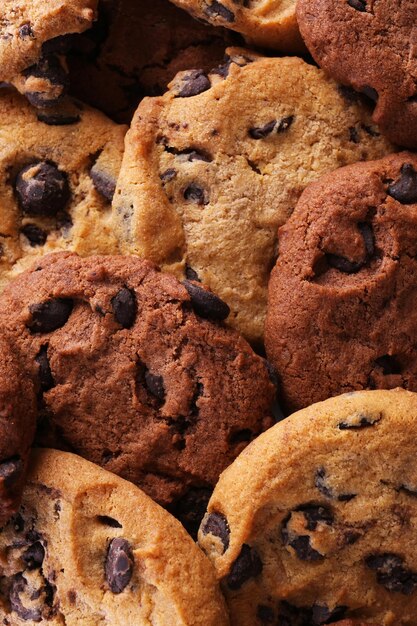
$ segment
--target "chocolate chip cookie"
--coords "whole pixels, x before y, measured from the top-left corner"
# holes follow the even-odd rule
[[[363,0],[299,0],[297,4],[297,15],[302,35],[311,53],[319,65],[336,80],[366,94],[375,102],[373,119],[393,142],[409,148],[417,148],[417,31],[415,26],[417,19],[417,2],[413,0],[402,2]]]
[[[220,477],[199,532],[199,542],[214,564],[229,606],[232,624],[238,626],[284,625],[289,626],[317,626],[344,619],[387,626],[414,625],[417,613],[417,550],[415,525],[417,517],[417,483],[415,423],[417,411],[417,394],[398,389],[349,393],[312,406],[282,421],[252,443]]]
[[[250,1],[246,0],[173,0],[174,4],[187,11],[196,18],[217,26],[222,26],[241,33],[249,44],[265,48],[270,48],[288,53],[297,53],[304,52],[305,48],[299,32],[295,12],[296,0],[272,0],[266,3],[259,0]]]
[[[14,347],[2,328],[0,336],[0,528],[17,509],[22,491],[30,448],[34,435],[36,416],[36,398],[33,383],[27,378],[21,376],[14,354]]]
[[[279,258],[271,276],[266,334],[267,353],[278,375],[283,403],[286,409],[291,411],[345,391],[358,389],[403,387],[417,391],[417,363],[415,349],[417,338],[417,320],[414,315],[417,305],[416,281],[417,277],[417,157],[410,153],[400,153],[367,164],[359,163],[343,168],[323,177],[304,192],[291,218],[279,233]]]
[[[179,282],[171,275],[160,273],[154,265],[134,257],[81,257],[67,253],[46,256],[7,287],[0,302],[0,325],[11,333],[22,377],[33,381],[39,398],[39,442],[73,451],[137,484],[157,501],[170,508],[190,526],[200,523],[190,518],[190,510],[204,510],[210,494],[220,474],[252,439],[272,424],[271,405],[275,390],[264,362],[236,332],[221,325],[229,311],[227,305],[196,281]]]
[[[3,625],[12,625],[44,623],[74,625],[83,624],[139,625],[154,624],[165,626],[228,626],[227,613],[210,564],[178,522],[133,485],[75,455],[44,449],[33,454],[28,479],[20,510],[0,532],[0,610]]]
[[[99,18],[94,27],[73,41],[73,49],[68,56],[71,91],[82,100],[98,108],[118,122],[129,122],[141,98],[147,95],[161,95],[177,72],[197,66],[207,71],[221,62],[227,45],[232,44],[232,32],[202,24],[166,0],[104,0],[99,5]]]
[[[117,252],[117,243],[111,223],[111,202],[122,157],[125,127],[116,125],[99,112],[74,101],[69,109],[44,114],[37,112],[26,100],[10,89],[1,89],[0,94],[0,288],[14,275],[33,262],[34,258],[53,250],[70,249],[82,254]]]
[[[149,258],[180,277],[192,277],[209,285],[232,308],[228,323],[239,329],[251,342],[262,341],[265,315],[268,277],[276,257],[277,229],[288,218],[305,186],[324,172],[354,161],[379,157],[392,149],[371,123],[368,109],[349,94],[344,93],[318,69],[297,58],[266,58],[241,49],[229,49],[225,63],[207,75],[203,70],[186,71],[178,74],[165,96],[144,100],[139,107],[126,140],[126,150],[114,202],[115,223],[123,251]]]

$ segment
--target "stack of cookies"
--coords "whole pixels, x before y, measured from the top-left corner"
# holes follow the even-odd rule
[[[0,625],[11,626],[42,624],[100,626],[417,626],[417,263],[417,0],[81,0],[0,0]]]

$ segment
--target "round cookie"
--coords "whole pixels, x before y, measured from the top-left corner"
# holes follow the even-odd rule
[[[10,89],[2,89],[0,93],[0,288],[14,275],[33,262],[34,258],[55,250],[70,249],[82,254],[117,252],[117,242],[111,223],[111,201],[123,153],[125,127],[116,125],[99,112],[75,101],[70,103],[71,108],[55,114],[50,111],[44,115],[38,112],[22,97]]]
[[[415,24],[417,20],[417,2],[413,0],[402,2],[363,0],[298,0],[297,5],[297,15],[302,35],[311,53],[318,64],[336,80],[368,95],[375,103],[373,119],[393,142],[409,148],[417,148],[417,44]]]
[[[30,448],[34,436],[36,417],[36,399],[33,384],[29,379],[21,376],[14,354],[14,349],[13,345],[2,329],[0,336],[0,528],[18,508],[23,486]]]
[[[200,70],[179,73],[165,96],[145,99],[139,107],[126,138],[126,149],[114,201],[115,223],[122,251],[149,258],[180,277],[193,276],[211,287],[232,308],[228,322],[240,330],[251,342],[262,342],[266,306],[268,277],[276,257],[277,228],[286,221],[306,185],[323,173],[350,162],[382,156],[392,149],[370,122],[369,110],[357,100],[344,96],[322,71],[296,58],[265,58],[241,49],[229,49],[226,63],[208,75]]]
[[[0,531],[0,611],[5,625],[12,626],[41,623],[90,626],[101,624],[116,626],[157,624],[161,626],[228,626],[227,612],[210,564],[178,522],[132,484],[72,454],[44,449],[33,454],[20,512]]]
[[[367,164],[359,163],[338,170],[321,178],[304,192],[292,216],[279,233],[279,257],[271,276],[269,288],[269,303],[265,337],[268,357],[277,372],[284,409],[291,411],[345,391],[361,389],[404,387],[417,392],[417,362],[415,348],[417,340],[417,322],[414,313],[417,307],[417,296],[415,285],[417,278],[417,157],[410,153],[400,153]]]
[[[196,18],[215,25],[228,28],[242,34],[248,44],[264,48],[270,48],[287,53],[301,53],[306,51],[299,32],[295,12],[296,4],[295,0],[272,0],[268,2],[260,0],[237,2],[233,0],[171,0],[179,7],[187,11]]]
[[[262,626],[284,624],[288,626],[317,626],[348,618],[385,626],[414,625],[417,612],[417,552],[416,531],[417,509],[417,482],[415,424],[417,409],[417,394],[398,389],[349,393],[312,406],[282,421],[252,443],[220,477],[199,532],[199,542],[214,564],[229,606],[232,624],[238,626]]]
[[[0,324],[11,333],[18,364],[25,377],[33,381],[41,398],[39,405],[39,442],[50,447],[67,448],[137,484],[156,501],[169,507],[191,527],[198,522],[189,515],[195,507],[203,511],[219,475],[251,440],[272,424],[271,407],[275,391],[264,362],[234,330],[223,327],[221,321],[228,315],[228,308],[221,300],[195,282],[179,283],[173,276],[160,273],[154,265],[134,257],[80,257],[66,253],[46,256],[6,288],[0,301]]]
[[[22,71],[38,62],[44,52],[48,50],[51,40],[66,34],[81,32],[91,27],[96,12],[97,0],[33,0],[2,0],[0,11],[0,81],[9,81]]]
[[[232,32],[200,23],[166,0],[104,0],[99,5],[99,19],[92,29],[73,42],[73,50],[68,57],[72,93],[82,100],[98,108],[118,122],[130,122],[139,101],[145,95],[161,95],[177,72],[197,66],[207,72],[222,61],[226,46],[233,42]]]

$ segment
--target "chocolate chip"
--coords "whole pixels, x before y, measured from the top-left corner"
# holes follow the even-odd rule
[[[68,90],[69,84],[69,78],[60,61],[55,55],[48,55],[41,58],[36,64],[31,66],[23,71],[22,75],[27,78],[32,77],[42,79],[55,87],[53,95],[50,90],[35,92],[29,91],[25,91],[25,96],[34,107],[40,108],[53,106],[59,102],[65,95]],[[56,88],[58,87],[59,94],[56,96]]]
[[[21,207],[24,212],[30,215],[53,216],[60,211],[64,210],[70,198],[70,192],[67,175],[56,167],[53,163],[44,161],[39,161],[25,166],[19,173],[16,179],[15,189]]]
[[[185,200],[188,201],[193,202],[199,205],[204,205],[208,204],[208,200],[206,192],[204,189],[195,183],[191,183],[184,191],[183,195]]]
[[[81,118],[79,114],[75,114],[55,113],[37,112],[37,119],[41,122],[51,126],[58,126],[71,125],[80,122]]]
[[[43,545],[38,540],[28,548],[22,555],[22,559],[26,565],[28,570],[32,570],[40,568],[43,562],[45,555],[45,551]]]
[[[364,12],[366,11],[366,0],[347,0],[347,4],[353,8],[359,11]]]
[[[26,224],[22,227],[20,232],[27,238],[31,246],[34,247],[45,244],[47,237],[47,233],[36,225],[28,223],[30,224]]]
[[[185,275],[187,279],[188,280],[192,281],[201,282],[197,272],[191,267],[187,265],[185,267]]]
[[[346,420],[338,424],[338,428],[341,430],[355,429],[359,429],[368,427],[372,426],[377,423],[381,420],[382,416],[381,414],[369,415],[358,413],[360,414],[353,414],[349,419],[349,421]]]
[[[112,201],[115,192],[116,186],[115,180],[104,173],[94,166],[90,171],[90,177],[96,190],[106,199],[110,202]]]
[[[115,594],[121,593],[130,582],[133,572],[134,562],[132,550],[128,541],[122,538],[113,538],[109,545],[105,563],[105,571],[106,579],[111,591]]]
[[[12,517],[11,522],[13,526],[13,528],[15,532],[22,532],[24,529],[24,521],[20,513],[17,513],[16,515]]]
[[[11,489],[20,479],[23,473],[24,466],[22,460],[17,456],[11,458],[0,463],[0,476],[6,489]]]
[[[356,144],[360,142],[358,131],[356,127],[349,127],[349,135],[350,141],[351,141]]]
[[[365,560],[367,567],[376,572],[376,576],[377,582],[390,592],[398,592],[406,595],[410,595],[415,591],[417,584],[417,573],[404,567],[404,559],[396,554],[390,553],[383,553],[383,554],[369,555]]]
[[[307,504],[297,508],[296,511],[298,512],[302,512],[307,522],[307,529],[312,531],[316,530],[318,523],[324,523],[330,526],[333,522],[333,515],[330,509],[324,506],[320,505],[311,504]]]
[[[161,181],[165,183],[170,181],[174,179],[177,175],[177,171],[173,168],[169,168],[162,173],[161,173],[160,177]]]
[[[380,134],[376,129],[362,123],[361,126],[362,129],[369,135],[373,137],[379,137],[380,135]]]
[[[326,253],[326,257],[328,265],[344,273],[353,274],[361,270],[368,262],[374,253],[375,246],[373,232],[371,225],[364,222],[362,223],[358,223],[358,228],[364,240],[365,252],[364,260],[358,262],[352,261],[344,257],[330,253]]]
[[[384,375],[392,375],[401,374],[402,370],[402,366],[395,355],[384,355],[375,359],[375,364],[382,368]]]
[[[26,580],[21,573],[14,575],[9,594],[9,599],[11,610],[17,614],[22,620],[31,620],[35,622],[40,622],[42,619],[42,613],[40,608],[28,608],[23,605],[20,595],[24,593],[27,584]]]
[[[105,515],[97,515],[97,520],[101,523],[105,525],[109,526],[113,528],[122,528],[123,526],[115,519],[109,516]]]
[[[192,162],[199,161],[208,162],[212,162],[212,157],[206,152],[192,148],[188,149],[180,150],[170,145],[164,144],[164,150],[169,153],[173,154],[179,157],[181,161]]]
[[[299,559],[305,561],[310,561],[312,562],[321,560],[325,557],[316,550],[311,547],[310,542],[310,537],[307,535],[301,535],[289,540],[284,540],[284,543],[291,546],[295,551]]]
[[[267,123],[263,126],[259,127],[254,127],[249,129],[249,134],[252,138],[257,140],[262,139],[269,135],[274,129],[278,120],[274,119]]]
[[[364,86],[361,91],[365,95],[371,100],[374,102],[377,102],[379,97],[378,93],[375,89],[370,86]],[[362,0],[357,0],[362,4],[363,4]]]
[[[55,384],[51,370],[47,352],[48,348],[48,345],[43,345],[35,358],[35,362],[39,365],[39,377],[41,389],[44,393],[55,386]]]
[[[176,500],[174,504],[169,507],[169,511],[182,523],[184,527],[195,541],[197,538],[198,530],[207,508],[208,503],[212,493],[212,489],[205,487],[191,487],[180,499]]]
[[[401,175],[397,180],[388,187],[388,194],[394,198],[394,199],[403,204],[410,204],[417,203],[417,173],[411,163],[404,163],[400,171]]]
[[[230,528],[227,519],[225,515],[219,512],[214,511],[208,515],[202,527],[202,532],[204,535],[211,534],[219,538],[223,545],[225,551],[229,548]]]
[[[189,97],[197,95],[207,90],[212,86],[207,76],[203,70],[192,70],[185,75],[182,82],[181,90],[178,92],[177,97]]]
[[[284,132],[289,129],[293,122],[295,118],[296,117],[292,115],[281,119],[278,124],[277,129],[277,133],[281,133]]]
[[[273,624],[275,621],[275,615],[274,611],[271,607],[264,605],[258,605],[257,610],[256,617],[260,620],[262,624]]]
[[[235,20],[235,16],[233,12],[222,4],[216,0],[212,0],[211,4],[207,5],[204,9],[205,14],[213,18],[219,17],[223,19],[227,22],[232,24]]]
[[[158,375],[154,375],[147,370],[145,373],[145,383],[148,390],[155,397],[162,402],[165,400],[165,391],[163,377]]]
[[[217,296],[211,292],[187,280],[182,282],[191,299],[191,303],[194,310],[197,314],[204,318],[215,320],[225,320],[230,313],[230,309],[228,305]]]
[[[22,24],[19,28],[19,36],[23,39],[29,37],[34,37],[34,33],[32,28],[30,22],[26,22],[28,23]]]
[[[315,486],[322,494],[331,499],[336,499],[340,501],[349,501],[355,497],[356,497],[356,494],[347,494],[335,495],[332,489],[327,485],[326,478],[326,472],[323,466],[317,469],[315,479]]]
[[[232,590],[236,590],[241,588],[241,586],[251,578],[254,578],[261,574],[263,567],[262,562],[256,550],[248,545],[247,544],[243,544],[239,555],[232,565],[226,580],[228,587]]]
[[[36,304],[28,306],[32,317],[27,324],[32,333],[48,333],[56,330],[66,324],[73,308],[73,302],[71,299],[55,298]]]
[[[284,545],[289,545],[294,549],[299,559],[305,561],[317,561],[321,560],[325,557],[312,547],[310,542],[311,538],[308,534],[304,535],[297,535],[291,528],[291,523],[292,515],[298,513],[303,513],[306,522],[305,526],[307,531],[315,531],[319,523],[331,526],[333,522],[333,515],[329,508],[320,505],[310,504],[299,507],[289,514],[283,523],[281,534]]]
[[[116,321],[124,328],[131,328],[135,321],[137,310],[137,306],[135,292],[127,288],[122,288],[111,300],[112,307]]]

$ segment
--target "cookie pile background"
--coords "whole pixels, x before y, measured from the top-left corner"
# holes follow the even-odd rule
[[[2,0],[0,7],[0,623],[10,626],[25,624],[203,626],[417,626],[417,351],[417,102],[416,1],[365,0]]]

